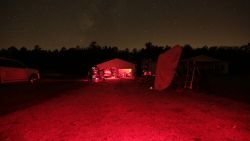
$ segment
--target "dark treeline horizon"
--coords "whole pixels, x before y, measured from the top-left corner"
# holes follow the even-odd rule
[[[82,47],[78,46],[70,48],[63,47],[60,49],[48,50],[42,49],[39,45],[35,45],[33,49],[28,49],[25,47],[18,48],[14,46],[4,49],[0,49],[0,57],[10,58],[19,60],[25,63],[27,66],[35,68],[40,70],[42,74],[45,73],[56,73],[71,74],[85,76],[89,68],[97,64],[114,58],[118,58],[126,60],[131,62],[137,64],[137,75],[141,75],[142,66],[143,62],[149,59],[156,63],[159,54],[171,48],[169,45],[161,46],[155,45],[151,42],[147,42],[144,48],[138,49],[135,48],[130,50],[128,49],[120,49],[114,46],[99,46],[96,42],[92,42],[86,47]],[[205,55],[228,62],[230,66],[229,70],[232,74],[236,73],[241,74],[249,74],[250,70],[250,42],[248,44],[240,46],[212,46],[210,47],[206,46],[199,48],[194,48],[190,45],[187,44],[183,46],[183,50],[182,54],[181,59],[183,59],[200,55]]]

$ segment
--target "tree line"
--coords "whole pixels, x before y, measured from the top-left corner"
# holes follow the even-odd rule
[[[86,47],[82,47],[78,46],[71,48],[62,47],[61,49],[47,50],[42,49],[39,45],[35,45],[33,49],[28,49],[25,47],[17,48],[13,46],[6,49],[0,49],[0,57],[4,57],[16,59],[24,62],[27,66],[39,69],[43,73],[56,73],[71,74],[85,76],[89,68],[96,65],[100,63],[114,58],[118,58],[126,60],[131,62],[137,64],[137,75],[141,75],[143,61],[151,59],[154,62],[156,62],[159,55],[163,52],[171,48],[170,46],[159,46],[149,42],[146,43],[144,48],[139,49],[135,48],[130,50],[129,48],[121,50],[114,46],[99,46],[96,42],[92,42]],[[181,59],[192,57],[199,55],[205,55],[228,62],[230,65],[230,73],[234,73],[245,74],[250,72],[250,43],[246,44],[246,45],[230,47],[226,46],[214,46],[210,47],[206,46],[199,48],[194,48],[190,45],[184,45],[182,54]]]

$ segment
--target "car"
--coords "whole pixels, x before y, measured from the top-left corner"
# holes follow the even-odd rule
[[[40,75],[39,71],[35,69],[29,68],[21,62],[17,60],[13,59],[0,57],[0,84],[10,83],[21,82],[29,82],[30,84],[34,84],[38,82],[40,79]]]

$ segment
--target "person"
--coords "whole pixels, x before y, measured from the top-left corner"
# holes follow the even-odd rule
[[[105,80],[104,75],[104,70],[102,69],[103,70],[98,70],[98,73],[100,80],[104,81]]]
[[[89,84],[92,84],[93,71],[92,69],[89,69],[88,74],[88,80]]]

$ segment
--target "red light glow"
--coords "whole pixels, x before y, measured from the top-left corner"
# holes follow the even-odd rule
[[[112,141],[116,140],[121,141],[211,141],[247,141],[250,137],[250,110],[250,106],[214,96],[197,93],[186,93],[180,94],[173,91],[154,91],[146,89],[133,81],[129,80],[123,80],[119,81],[108,81],[94,85],[90,85],[69,91],[65,91],[62,97],[59,97],[29,108],[15,112],[5,116],[0,117],[0,140],[7,141],[17,141],[21,140],[26,141],[62,141],[83,141],[87,140],[100,141]]]

